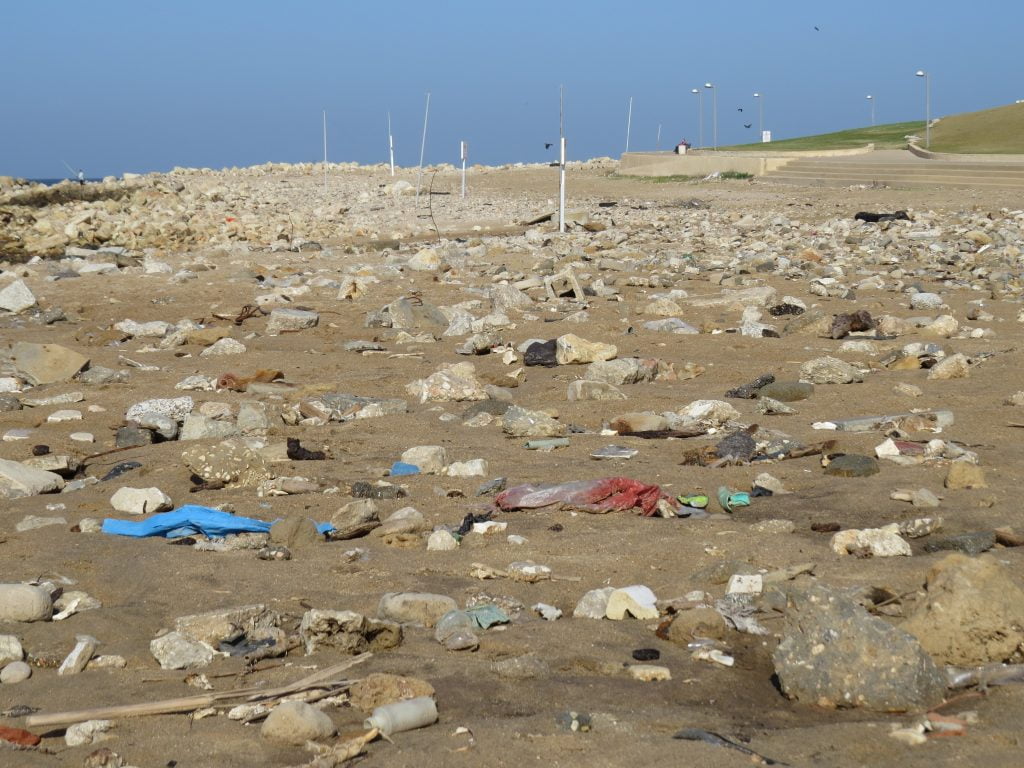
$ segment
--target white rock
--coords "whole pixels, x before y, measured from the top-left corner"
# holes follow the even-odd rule
[[[0,683],[5,684],[14,684],[22,682],[30,678],[32,674],[32,669],[28,664],[22,661],[16,661],[6,665],[0,672]]]
[[[61,476],[54,473],[33,468],[18,462],[0,459],[0,499],[15,499],[59,490],[64,487],[65,482]]]
[[[763,576],[760,574],[733,574],[728,581],[727,590],[727,594],[750,594],[754,595],[762,593],[763,588]]]
[[[883,527],[875,529],[851,529],[840,531],[833,535],[830,544],[833,551],[841,555],[865,550],[875,557],[911,556],[912,552],[909,544],[899,536],[899,525],[894,523]]]
[[[12,313],[18,313],[26,310],[36,305],[37,301],[32,292],[22,280],[16,280],[0,291],[0,310],[4,310]]]
[[[441,474],[447,463],[447,454],[444,447],[435,445],[423,445],[410,448],[402,453],[401,461],[419,467],[421,474]]]
[[[114,328],[123,333],[128,334],[134,337],[163,338],[172,327],[169,323],[162,321],[152,321],[144,323],[140,323],[130,319],[127,319],[115,324]]]
[[[453,462],[445,469],[445,474],[451,477],[463,477],[486,476],[488,473],[488,464],[485,459],[480,458],[462,462]]]
[[[152,640],[150,644],[150,652],[159,663],[163,669],[183,669],[189,667],[205,666],[211,662],[216,654],[213,648],[204,643],[193,640],[176,631],[172,631]]]
[[[606,616],[608,601],[615,588],[611,587],[605,587],[588,591],[581,598],[576,605],[572,614],[574,618],[604,619]]]
[[[140,415],[150,411],[181,421],[194,407],[194,401],[189,395],[177,398],[165,399],[153,399],[140,402],[129,407],[125,419],[131,421],[137,421]]]
[[[165,493],[157,487],[142,488],[122,487],[115,492],[110,500],[112,507],[119,512],[136,515],[165,511],[173,508],[172,499]]]
[[[669,668],[661,665],[639,664],[629,666],[630,675],[633,679],[645,682],[653,682],[668,681],[672,679]]]
[[[80,421],[83,417],[81,411],[73,409],[63,409],[51,413],[47,418],[47,422],[52,423],[58,423],[72,421]]]
[[[70,747],[89,745],[105,739],[104,735],[112,726],[112,722],[108,720],[90,720],[85,722],[75,724],[67,728],[65,734],[65,742]]]
[[[199,356],[206,357],[242,354],[247,351],[244,344],[228,336],[217,341],[213,344],[202,351]]]
[[[459,541],[448,530],[436,530],[428,538],[426,547],[428,551],[449,551],[459,548]]]

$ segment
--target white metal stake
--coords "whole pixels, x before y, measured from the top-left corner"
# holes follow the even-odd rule
[[[461,192],[461,196],[464,200],[466,196],[466,166],[468,151],[468,144],[464,141],[460,141],[460,157],[462,165]]]
[[[421,151],[417,178],[416,199],[417,205],[421,184],[422,172],[425,150],[425,145],[429,113],[430,93],[427,91],[424,121],[421,144]]]
[[[327,132],[326,109],[323,112],[323,136],[324,158],[324,188],[326,194],[328,185],[328,170],[327,165],[328,161],[327,148]]]
[[[563,234],[566,230],[565,223],[565,204],[566,192],[565,188],[566,184],[565,174],[566,160],[566,141],[564,133],[564,87],[560,86],[560,160],[559,164],[560,168],[559,187],[559,232]]]
[[[661,128],[662,128],[661,124],[658,124],[656,143],[656,151],[660,150],[660,144]]]
[[[395,174],[394,151],[393,142],[393,138],[391,130],[391,122],[390,111],[387,115],[388,143],[389,147],[390,168],[392,178]]]
[[[625,152],[628,153],[629,151],[629,145],[631,122],[631,115],[632,109],[633,97],[629,97],[629,102],[627,120],[626,144],[625,148]]]

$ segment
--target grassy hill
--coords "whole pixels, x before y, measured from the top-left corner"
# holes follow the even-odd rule
[[[773,141],[769,144],[760,143],[719,147],[723,150],[736,151],[759,151],[772,150],[776,151],[837,149],[858,148],[873,143],[877,149],[896,149],[905,147],[907,135],[924,135],[924,121],[913,121],[872,126],[818,135]]]
[[[937,152],[967,154],[1024,154],[1024,103],[1008,105],[981,111],[944,117],[931,127],[931,149]],[[906,147],[905,135],[921,136],[920,146],[924,146],[925,128],[923,120],[859,128],[832,133],[774,141],[767,145],[760,143],[719,147],[728,151],[803,150],[841,149],[860,147],[873,143],[877,149],[896,149]]]
[[[989,154],[1024,154],[1024,104],[1012,104],[997,108],[945,117],[931,127],[931,149],[937,152]],[[923,128],[920,136],[924,137]]]

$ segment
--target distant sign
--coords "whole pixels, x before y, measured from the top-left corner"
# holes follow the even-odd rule
[[[771,143],[771,130],[762,130],[762,143]]]

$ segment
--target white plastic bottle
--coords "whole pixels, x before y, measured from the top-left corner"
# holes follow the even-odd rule
[[[364,727],[368,729],[378,728],[383,735],[388,736],[395,733],[411,730],[432,724],[437,721],[438,715],[434,698],[425,696],[396,702],[375,708],[371,716],[365,720]]]

